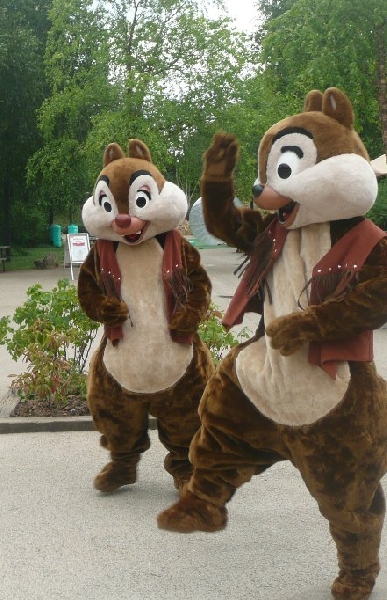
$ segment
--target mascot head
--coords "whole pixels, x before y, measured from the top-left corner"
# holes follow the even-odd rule
[[[82,219],[89,233],[101,239],[124,242],[129,245],[136,245],[150,238],[179,226],[185,217],[187,210],[187,200],[183,191],[174,184],[166,180],[152,162],[149,150],[141,140],[131,139],[127,158],[119,145],[114,143],[108,145],[103,155],[103,167],[95,184],[93,195],[85,202],[82,212]]]
[[[311,224],[362,216],[371,208],[377,197],[377,180],[365,148],[354,128],[354,116],[352,106],[346,95],[336,88],[329,88],[324,93],[314,90],[307,95],[304,112],[284,119],[271,127],[265,134],[259,146],[258,157],[259,177],[253,187],[254,202],[261,208],[277,212],[281,225],[289,230]]]

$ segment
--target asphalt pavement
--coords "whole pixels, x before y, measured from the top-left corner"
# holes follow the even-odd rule
[[[174,600],[329,600],[331,583],[337,574],[335,546],[328,532],[328,525],[321,515],[296,470],[290,463],[278,464],[239,489],[229,504],[229,524],[224,531],[212,534],[198,533],[183,535],[157,530],[156,515],[178,499],[172,481],[163,468],[165,450],[158,440],[156,430],[150,431],[151,447],[139,464],[137,483],[110,494],[103,494],[93,489],[91,481],[108,459],[108,453],[99,446],[99,434],[92,430],[90,418],[46,419],[16,419],[8,416],[17,400],[8,395],[10,374],[21,372],[25,366],[10,359],[4,347],[0,347],[0,532],[0,600]],[[54,270],[0,273],[0,316],[13,314],[15,308],[24,302],[28,286],[38,282],[46,289],[51,289],[61,277],[70,277],[69,269],[60,267]],[[220,247],[201,250],[202,260],[213,282],[213,302],[224,310],[237,284],[233,271],[242,257],[232,249]],[[373,600],[387,600],[387,539],[384,531],[381,548],[382,570],[372,596]],[[375,331],[375,359],[381,374],[387,378],[387,330]],[[249,315],[244,324],[251,332],[256,328],[256,318]],[[387,491],[387,477],[382,483]]]

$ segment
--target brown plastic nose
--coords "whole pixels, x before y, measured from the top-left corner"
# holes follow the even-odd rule
[[[259,183],[257,183],[253,185],[252,189],[252,193],[253,197],[259,197],[262,193],[264,189],[264,186]]]
[[[118,214],[115,218],[115,222],[118,227],[122,228],[126,228],[130,226],[131,222],[131,217],[127,214]]]
[[[277,210],[281,207],[286,205],[292,199],[287,197],[283,196],[275,191],[270,185],[266,184],[265,186],[258,185],[257,188],[253,187],[258,194],[259,195],[254,197],[254,202],[261,208],[268,210]]]

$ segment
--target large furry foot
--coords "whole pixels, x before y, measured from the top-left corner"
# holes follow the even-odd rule
[[[337,600],[368,600],[371,596],[379,568],[375,566],[374,568],[356,571],[347,571],[341,570],[338,576],[334,582],[331,589],[333,597]]]
[[[128,464],[117,461],[112,461],[108,463],[94,479],[94,485],[95,489],[105,492],[112,492],[124,485],[136,483],[136,467]]]
[[[219,507],[197,497],[188,490],[184,496],[175,504],[158,515],[157,522],[159,528],[184,533],[190,533],[196,531],[214,532],[223,529],[227,523],[227,511],[225,507]]]

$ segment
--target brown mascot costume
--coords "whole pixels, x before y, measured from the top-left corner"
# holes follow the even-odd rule
[[[377,197],[377,181],[363,144],[353,128],[354,116],[350,100],[339,90],[331,87],[323,94],[318,91],[309,92],[304,112],[281,120],[266,132],[259,147],[259,178],[252,189],[257,206],[272,213],[263,218],[258,211],[236,209],[233,204],[237,145],[233,136],[218,134],[207,152],[202,180],[202,195],[208,231],[246,252],[250,258],[224,320],[227,327],[240,322],[246,311],[257,311],[262,316],[255,337],[231,350],[207,385],[200,406],[201,428],[193,440],[189,454],[195,470],[182,499],[158,516],[158,527],[183,532],[224,529],[227,521],[226,505],[237,488],[278,461],[289,459],[298,470],[327,521],[337,548],[339,573],[331,588],[335,599],[363,600],[369,597],[380,568],[378,554],[385,509],[384,495],[380,483],[387,466],[387,386],[376,372],[372,351],[372,331],[387,321],[387,244],[385,233],[364,217]]]
[[[187,209],[186,195],[174,183],[167,182],[152,162],[148,147],[141,140],[130,140],[128,158],[119,146],[111,143],[105,150],[102,170],[96,182],[93,194],[84,205],[82,215],[87,230],[98,238],[80,269],[78,284],[79,302],[88,316],[104,325],[104,335],[90,365],[87,394],[88,402],[95,426],[101,433],[101,445],[111,452],[111,460],[94,480],[95,488],[109,493],[122,486],[136,482],[136,466],[142,453],[149,448],[148,421],[149,413],[157,418],[158,436],[168,451],[164,465],[180,491],[192,474],[192,467],[188,459],[188,449],[193,435],[199,426],[198,405],[207,380],[214,371],[211,355],[197,333],[198,325],[206,316],[210,300],[211,286],[197,250],[181,236],[177,228],[185,217]]]

